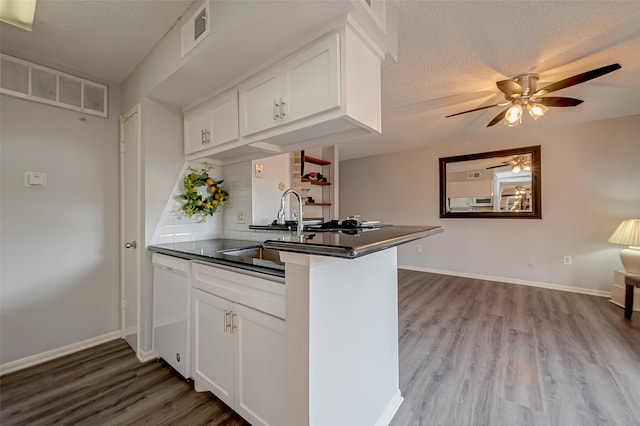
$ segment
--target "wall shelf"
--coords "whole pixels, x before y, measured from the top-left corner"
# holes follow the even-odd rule
[[[333,180],[337,177],[334,168],[337,167],[337,161],[336,148],[332,147],[327,147],[319,149],[313,149],[307,152],[301,150],[301,183],[304,193],[304,206],[306,210],[312,216],[319,216],[324,220],[328,220],[337,219],[337,211],[338,205],[337,194],[338,184]],[[317,180],[319,175],[322,180]]]
[[[330,182],[326,182],[308,179],[309,178],[301,178],[301,182],[308,182],[312,184],[312,185],[327,186],[332,184]]]
[[[314,157],[306,156],[305,154],[304,159],[304,161],[310,163],[323,166],[333,164],[329,161],[320,159]]]

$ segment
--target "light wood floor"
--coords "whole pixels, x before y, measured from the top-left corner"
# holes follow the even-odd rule
[[[542,425],[574,426],[603,425],[640,426],[640,314],[636,313],[629,322],[623,319],[623,310],[604,298],[516,285],[422,273],[400,270],[399,277],[400,380],[405,400],[392,422],[393,426],[436,425]]]
[[[392,422],[392,426],[473,425],[555,425],[562,426],[605,425],[640,426],[640,313],[635,313],[631,321],[624,320],[622,310],[603,298],[529,287],[401,270],[399,274],[400,384],[405,400]],[[242,425],[247,424],[211,394],[194,392],[191,383],[183,380],[162,362],[139,363],[124,341],[118,340],[0,378],[0,425],[58,425],[62,424],[107,425],[143,424],[154,425]]]

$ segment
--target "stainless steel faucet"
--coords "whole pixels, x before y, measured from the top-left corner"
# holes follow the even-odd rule
[[[293,194],[298,202],[298,212],[297,229],[296,231],[298,236],[301,236],[303,232],[303,208],[302,201],[300,195],[290,188],[284,191],[281,197],[281,205],[277,215],[277,223],[281,225],[285,225],[285,200],[287,196]]]

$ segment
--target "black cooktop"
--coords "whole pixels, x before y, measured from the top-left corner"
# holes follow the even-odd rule
[[[305,224],[304,229],[305,232],[334,232],[341,231],[347,233],[350,231],[356,232],[360,230],[376,229],[381,227],[392,226],[378,223],[380,222],[374,221],[363,222],[353,219],[346,219],[341,221],[337,220],[332,220],[324,222]],[[278,224],[275,219],[270,225],[250,225],[248,229],[259,230],[284,231],[295,231],[297,226],[297,221],[286,220],[284,224]]]

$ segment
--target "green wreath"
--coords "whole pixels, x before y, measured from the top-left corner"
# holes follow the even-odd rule
[[[184,188],[185,192],[179,195],[180,199],[186,200],[182,207],[183,212],[190,218],[195,214],[200,214],[202,217],[202,222],[206,222],[207,216],[212,216],[217,210],[221,206],[225,203],[229,195],[221,185],[225,180],[217,181],[211,178],[208,173],[212,167],[203,168],[199,170],[188,166],[189,173],[184,174]],[[199,188],[207,187],[205,190],[210,194],[204,197]]]

